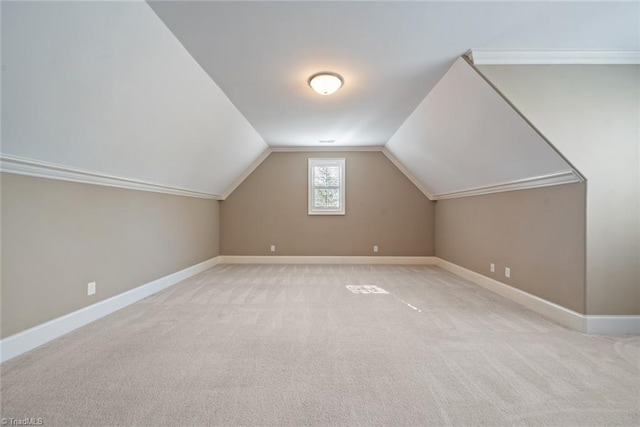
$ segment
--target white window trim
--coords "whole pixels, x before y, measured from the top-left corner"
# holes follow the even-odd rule
[[[345,158],[308,158],[308,215],[345,215]],[[323,209],[314,207],[314,187],[313,167],[319,165],[338,165],[340,168],[340,205],[338,209],[333,208]]]

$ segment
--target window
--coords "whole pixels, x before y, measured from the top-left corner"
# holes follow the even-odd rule
[[[345,215],[345,193],[344,189],[345,171],[345,158],[327,158],[323,159],[315,158],[309,158],[309,169],[308,186],[309,190],[308,215]]]

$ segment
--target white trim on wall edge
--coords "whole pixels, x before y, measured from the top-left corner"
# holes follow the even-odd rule
[[[215,257],[195,265],[140,286],[52,320],[0,340],[0,361],[4,362],[101,318],[182,281],[214,266],[219,263],[219,258]]]
[[[587,315],[585,321],[585,332],[589,334],[612,335],[632,334],[636,335],[640,335],[640,316],[610,315]]]
[[[547,317],[571,329],[578,331],[583,332],[584,315],[521,290],[470,270],[440,258],[438,258],[436,265],[493,292]]]
[[[218,261],[222,264],[356,264],[361,265],[365,264],[382,265],[436,265],[436,257],[428,256],[246,256],[220,255]]]
[[[640,316],[612,316],[584,315],[516,288],[437,257],[436,265],[440,267],[521,305],[558,323],[576,331],[591,334],[617,335],[634,334],[640,334]]]
[[[431,200],[435,200],[435,198],[431,192],[423,185],[421,181],[417,178],[407,169],[404,166],[397,157],[386,148],[381,151],[412,183],[428,198]]]
[[[469,53],[469,57],[475,65],[608,65],[635,65],[640,64],[640,51],[545,51],[507,50],[492,50],[472,49]]]
[[[230,188],[222,195],[221,200],[225,200],[243,182],[271,153],[292,152],[381,152],[428,198],[432,200],[433,198],[431,194],[421,182],[410,173],[394,155],[383,146],[336,146],[332,147],[302,146],[274,146],[268,148]]]
[[[88,170],[6,154],[0,154],[0,172],[67,181],[81,183],[144,191],[191,197],[220,200],[220,195],[148,182]]]
[[[271,146],[270,149],[273,152],[348,152],[379,152],[384,150],[384,146],[380,145],[370,146],[334,146],[328,145],[326,146]]]
[[[0,154],[0,172],[81,183],[191,197],[218,200],[224,200],[273,152],[286,152],[355,151],[382,152],[429,200],[438,200],[524,189],[536,188],[567,183],[584,181],[575,171],[567,171],[488,186],[434,195],[415,177],[411,174],[391,152],[382,146],[362,147],[271,147],[266,150],[259,157],[223,195],[208,193],[136,180],[92,171],[5,154]]]
[[[221,255],[94,304],[0,340],[0,361],[4,362],[134,303],[218,264],[286,264],[399,265],[435,265],[481,286],[512,301],[516,302],[571,329],[590,334],[621,335],[626,334],[640,334],[640,316],[624,315],[617,316],[597,315],[584,315],[462,267],[437,257],[429,256],[406,257],[400,256],[227,256]]]
[[[222,195],[221,200],[226,200],[235,189],[243,183],[260,165],[271,154],[272,150],[271,148],[267,148],[249,167],[232,185],[226,192]]]
[[[434,195],[434,200],[441,200],[464,197],[490,194],[509,191],[538,188],[562,184],[582,182],[584,180],[572,170],[518,180],[476,188],[447,193],[443,193]]]

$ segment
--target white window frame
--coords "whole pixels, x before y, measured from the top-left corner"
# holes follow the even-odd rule
[[[345,215],[345,158],[308,158],[308,215]],[[314,196],[316,187],[314,177],[314,167],[318,166],[339,166],[340,170],[340,180],[339,191],[340,193],[339,208],[321,208],[314,206]]]

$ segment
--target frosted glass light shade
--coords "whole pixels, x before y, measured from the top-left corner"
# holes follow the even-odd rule
[[[322,95],[330,95],[336,92],[343,84],[343,80],[341,76],[335,73],[324,72],[322,73],[318,73],[310,77],[309,82],[310,87],[318,93]]]

